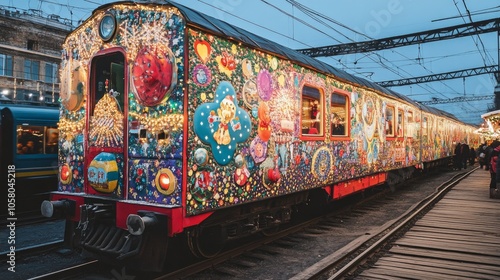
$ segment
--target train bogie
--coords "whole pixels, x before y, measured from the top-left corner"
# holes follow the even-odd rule
[[[412,172],[430,162],[451,156],[453,141],[475,141],[470,127],[439,111],[424,107],[394,93],[240,29],[177,4],[142,4],[126,2],[102,6],[81,26],[69,34],[63,47],[59,167],[59,190],[42,207],[46,216],[59,211],[66,215],[70,223],[80,224],[74,229],[79,245],[87,252],[113,259],[141,258],[147,253],[160,267],[165,255],[157,252],[170,250],[171,240],[183,240],[195,255],[209,257],[216,254],[226,241],[258,232],[269,234],[294,218],[294,213],[319,206],[391,180],[405,179]],[[402,179],[392,175],[394,170],[404,170]]]

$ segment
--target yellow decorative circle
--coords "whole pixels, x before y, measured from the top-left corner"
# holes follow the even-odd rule
[[[311,171],[314,176],[319,179],[323,181],[327,179],[329,175],[332,168],[333,162],[333,156],[330,150],[326,147],[320,147],[314,154],[312,160]]]
[[[175,190],[176,182],[176,178],[172,172],[172,171],[166,168],[161,168],[156,175],[155,181],[155,185],[158,191],[163,194],[168,195],[172,194]],[[160,178],[164,175],[168,176],[169,181],[169,185],[167,189],[163,189],[160,184]]]
[[[80,62],[71,58],[66,62],[66,63],[61,71],[62,76],[61,78],[63,82],[61,83],[60,96],[62,104],[67,110],[71,111],[75,111],[79,109],[83,104],[84,98],[86,91],[86,80],[87,78],[85,70]]]

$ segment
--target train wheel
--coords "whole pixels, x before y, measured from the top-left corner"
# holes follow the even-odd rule
[[[213,227],[202,228],[198,228],[188,233],[188,244],[191,251],[194,255],[198,257],[209,258],[216,256],[222,249],[225,243],[226,238],[221,227],[219,226],[211,226]]]

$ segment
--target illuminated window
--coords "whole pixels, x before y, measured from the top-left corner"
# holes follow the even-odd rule
[[[403,116],[404,115],[403,110],[399,109],[398,111],[397,120],[397,136],[399,137],[403,137],[404,135],[403,129],[404,125]]]
[[[58,140],[59,132],[56,126],[43,126],[21,125],[17,125],[17,154],[57,154]]]
[[[348,109],[347,108],[348,100],[346,96],[341,94],[336,93],[332,93],[331,97],[330,106],[330,116],[331,134],[334,136],[343,136],[347,135],[347,121],[348,123],[347,113]]]
[[[422,121],[422,133],[423,135],[427,135],[428,134],[427,132],[428,124],[427,126],[428,122],[428,118],[426,117],[424,117]]]
[[[415,128],[416,124],[414,122],[414,117],[413,112],[409,111],[407,114],[407,120],[405,124],[406,129],[405,129],[407,137],[413,137],[415,132]]]
[[[304,86],[302,92],[302,134],[307,135],[315,136],[319,136],[323,135],[323,119],[322,108],[323,110],[322,94],[319,89],[307,86]]]
[[[394,122],[395,124],[394,117],[394,107],[388,106],[386,108],[386,113],[385,128],[386,136],[390,137],[394,137],[395,136],[394,129]]]
[[[124,78],[124,61],[125,59],[122,53],[118,52],[95,57],[92,62],[92,66],[95,70],[91,82],[94,86],[93,94],[94,94],[92,109],[93,110],[98,101],[107,93],[112,90],[119,105],[119,110],[122,111],[124,107],[124,89],[125,85]]]

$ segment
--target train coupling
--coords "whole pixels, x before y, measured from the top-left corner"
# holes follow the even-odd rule
[[[41,205],[41,212],[42,216],[49,218],[58,218],[63,217],[66,215],[74,215],[74,213],[76,205],[75,201],[69,200],[62,200],[52,201],[44,200]]]
[[[129,214],[126,222],[127,228],[130,234],[138,236],[143,234],[147,228],[152,228],[157,226],[161,223],[166,221],[159,221],[166,219],[166,217],[152,212],[143,211],[139,211],[138,214]]]

